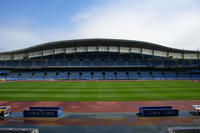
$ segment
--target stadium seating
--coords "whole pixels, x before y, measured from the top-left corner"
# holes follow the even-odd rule
[[[64,61],[59,61],[58,65],[59,64],[58,66],[65,67],[63,66],[68,66],[68,61],[66,60],[62,60]]]
[[[92,79],[91,72],[82,72],[81,79],[84,80],[91,80]]]
[[[11,69],[11,71],[6,75],[0,75],[0,78],[5,78],[8,80],[64,80],[200,80],[200,71],[189,71],[192,70],[199,70],[200,62],[199,60],[191,60],[175,59],[160,57],[159,56],[155,57],[149,55],[135,54],[118,53],[116,52],[112,53],[102,52],[97,53],[93,52],[89,53],[63,54],[57,54],[52,56],[38,57],[33,58],[29,59],[8,61],[0,61],[0,67],[2,70]]]
[[[103,72],[94,72],[93,75],[93,80],[103,80],[104,79]]]
[[[116,75],[118,80],[127,80],[128,78],[128,72],[123,71],[125,72],[123,72],[121,71],[116,73],[118,74]]]
[[[47,61],[47,66],[49,67],[53,66],[56,67],[58,62],[56,61]]]
[[[112,72],[107,71],[109,72],[105,72],[105,79],[108,80],[112,80],[116,79],[116,77],[115,72],[111,71]]]
[[[103,61],[101,60],[94,60],[93,62],[93,66],[102,66],[103,65]]]
[[[179,72],[178,75],[178,79],[183,80],[191,80],[191,77],[189,73],[185,72]]]
[[[34,72],[32,76],[32,80],[44,80],[44,72],[36,72],[38,71]]]
[[[126,61],[121,59],[122,60],[117,60],[116,64],[118,65],[116,66],[126,66],[127,62],[126,64]]]
[[[200,74],[192,74],[192,80],[200,80]]]
[[[149,71],[145,72],[145,71],[141,72],[140,71],[141,76],[141,80],[152,80],[152,76]]]
[[[171,80],[177,80],[178,78],[175,72],[169,71],[165,71],[165,75],[166,79]]]
[[[0,67],[5,67],[5,62],[4,61],[0,61]]]
[[[71,66],[80,66],[80,60],[71,60]]]
[[[139,74],[138,73],[138,72],[133,71],[129,71],[129,79],[132,80],[139,80],[140,78]]]
[[[34,63],[34,67],[42,67],[40,68],[45,67],[45,65],[44,61],[35,61]]]
[[[58,80],[68,80],[69,78],[69,72],[65,71],[66,72],[60,71],[62,72],[58,72],[58,74],[56,78]]]
[[[21,72],[19,78],[19,80],[31,80],[32,76],[32,72]]]
[[[91,66],[91,61],[89,60],[85,60],[85,59],[81,62],[81,66]]]
[[[9,74],[8,73],[7,80],[18,80],[18,72],[13,72]]]
[[[137,60],[129,60],[128,63],[129,66],[137,66],[138,64]]]
[[[44,80],[55,80],[56,78],[56,72],[45,72],[46,74],[44,78],[46,79]]]
[[[163,74],[162,73],[162,72],[157,71],[153,71],[152,74],[154,80],[164,80],[165,78]]]
[[[19,63],[19,61],[9,61],[5,64],[8,64],[5,66],[10,67],[14,67],[15,68],[20,66]]]
[[[81,72],[75,71],[71,71],[69,77],[69,79],[74,80],[79,80],[81,75]]]

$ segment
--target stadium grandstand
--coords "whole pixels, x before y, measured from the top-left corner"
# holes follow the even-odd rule
[[[71,40],[51,42],[19,50],[4,52],[0,52],[0,80],[14,81],[21,80],[200,80],[200,52],[198,51],[184,50],[171,48],[156,44],[145,42],[129,40],[105,39],[81,39],[77,40]]]

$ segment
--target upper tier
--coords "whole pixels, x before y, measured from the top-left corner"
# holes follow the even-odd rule
[[[184,50],[171,48],[156,44],[146,42],[130,40],[107,39],[79,39],[77,40],[70,40],[51,42],[42,44],[27,48],[13,51],[4,52],[0,52],[0,60],[16,60],[29,59],[31,58],[44,56],[58,54],[64,53],[65,54],[77,53],[88,52],[109,52],[130,53],[137,53],[147,55],[175,58],[180,59],[200,59],[200,52],[198,51]]]

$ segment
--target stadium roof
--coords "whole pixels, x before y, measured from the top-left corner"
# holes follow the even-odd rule
[[[11,54],[28,52],[39,51],[48,49],[61,48],[69,47],[86,46],[121,46],[125,47],[126,46],[130,47],[143,48],[157,50],[163,51],[174,52],[195,53],[199,53],[199,51],[185,50],[172,48],[164,46],[157,44],[146,42],[133,40],[129,40],[111,39],[94,38],[92,39],[82,39],[70,40],[66,40],[51,42],[41,44],[26,48],[18,50],[4,52],[0,52],[0,54]]]

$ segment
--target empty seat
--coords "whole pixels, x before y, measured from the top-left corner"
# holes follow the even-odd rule
[[[9,67],[19,67],[19,61],[7,61],[6,65],[7,64],[6,66]]]
[[[165,75],[166,79],[173,80],[178,79],[178,78],[175,72],[167,71],[166,70]]]
[[[33,61],[21,61],[21,67],[28,67],[28,68],[32,67]]]
[[[200,80],[200,74],[192,74],[192,79],[195,80]]]
[[[105,66],[114,66],[114,61],[110,59],[111,60],[106,59],[108,60],[105,60]]]
[[[102,66],[103,65],[103,61],[101,60],[94,60],[93,62],[93,66]]]
[[[200,66],[200,60],[192,60],[191,65],[194,66]]]
[[[126,61],[124,60],[117,60],[116,63],[118,66],[126,66]]]
[[[96,80],[103,80],[104,79],[103,72],[93,72],[93,79]]]
[[[176,61],[174,60],[163,60],[164,64],[164,66],[170,67],[174,66],[172,67],[176,66]]]
[[[4,61],[0,61],[0,67],[5,67],[5,62]]]
[[[149,60],[139,60],[139,65],[142,66],[149,66]]]
[[[131,66],[137,66],[138,64],[136,60],[128,60],[128,65]]]
[[[35,72],[33,76],[32,75],[32,80],[43,80],[44,78],[44,72]]]
[[[31,80],[32,74],[32,72],[22,72],[19,77],[19,80]]]
[[[89,60],[84,60],[81,62],[82,66],[91,66],[91,61]]]
[[[71,60],[71,66],[80,66],[80,60]]]
[[[144,80],[152,80],[152,77],[149,71],[145,72],[144,70],[144,72],[140,72],[141,76],[141,79]]]
[[[47,66],[57,66],[57,61],[47,61]]]
[[[56,79],[60,79],[61,81],[61,79],[66,80],[68,79],[68,72],[58,72],[58,74],[56,78]]]
[[[12,72],[7,75],[7,80],[11,80],[10,79],[14,80],[18,80],[18,72]]]
[[[179,72],[178,74],[178,78],[182,80],[190,80],[191,78],[189,74],[190,73],[183,72]]]
[[[84,80],[91,80],[92,79],[91,76],[91,72],[82,72],[81,79]]]
[[[81,72],[76,72],[72,71],[71,73],[70,71],[69,79],[76,80],[80,79],[80,74],[79,73]]]
[[[116,77],[114,73],[115,72],[106,72],[105,75],[105,79],[109,80],[113,80],[117,78]]]
[[[45,79],[48,80],[54,80],[56,77],[56,72],[46,72],[46,74]]]
[[[68,66],[68,61],[64,60],[65,61],[59,61],[59,65],[57,66],[63,66],[61,67]]]
[[[140,79],[139,74],[138,76],[138,72],[130,71],[129,72],[129,79],[134,80]]]
[[[117,72],[117,79],[122,80],[127,80],[128,78],[128,76],[126,72]]]
[[[44,67],[45,65],[44,61],[35,61],[34,66],[35,67]]]
[[[162,66],[162,61],[160,60],[151,60],[151,65],[154,66]]]
[[[161,73],[163,72],[152,72],[153,78],[155,80],[164,80],[165,78],[163,74]]]

